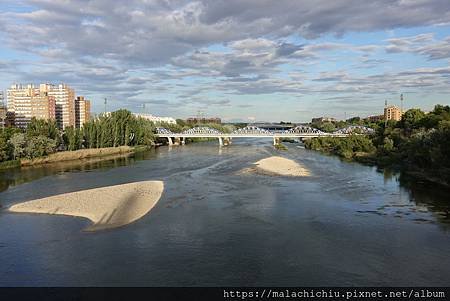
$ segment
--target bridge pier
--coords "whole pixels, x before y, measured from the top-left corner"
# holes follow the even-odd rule
[[[273,145],[276,146],[274,145],[279,145],[281,142],[281,138],[279,137],[273,137]]]
[[[168,141],[168,145],[171,146],[173,145],[173,142],[172,137],[167,137]]]
[[[231,138],[229,137],[224,137],[223,140],[223,145],[226,146],[230,145],[231,143]]]

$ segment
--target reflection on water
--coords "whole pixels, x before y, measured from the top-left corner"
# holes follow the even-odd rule
[[[215,141],[170,148],[165,147],[132,156],[94,162],[61,164],[0,172],[1,185],[0,204],[5,207],[17,202],[85,189],[146,180],[162,180],[166,184],[163,196],[151,212],[133,224],[115,230],[88,234],[81,231],[86,225],[86,221],[74,218],[0,212],[0,285],[138,285],[153,286],[170,285],[261,286],[370,285],[375,286],[446,285],[450,275],[450,247],[448,190],[413,182],[397,174],[377,171],[375,167],[365,166],[307,150],[296,144],[289,144],[286,152],[275,151],[271,140],[235,139],[232,146],[220,149]],[[261,159],[273,155],[280,155],[299,162],[312,173],[310,177],[290,178],[238,173]]]
[[[11,186],[19,185],[28,182],[47,176],[65,172],[86,172],[97,169],[105,169],[128,165],[132,164],[136,161],[149,159],[155,156],[155,149],[134,153],[118,155],[107,156],[99,158],[91,158],[78,161],[66,161],[48,164],[25,167],[0,170],[0,192],[6,190]]]

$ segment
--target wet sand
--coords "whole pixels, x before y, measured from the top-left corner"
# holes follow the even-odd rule
[[[64,215],[87,218],[94,223],[84,231],[93,231],[123,226],[137,220],[147,214],[156,204],[159,200],[164,189],[164,183],[161,181],[145,181],[92,189],[62,194],[17,204],[10,207],[8,211],[19,213],[38,213]]]

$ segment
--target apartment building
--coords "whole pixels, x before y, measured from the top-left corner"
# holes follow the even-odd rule
[[[400,121],[401,119],[402,113],[400,109],[396,106],[389,106],[384,108],[384,119],[387,120],[391,120]]]
[[[63,130],[67,127],[71,126],[75,126],[75,94],[74,90],[65,84],[51,85],[53,84],[41,84],[39,89],[43,92],[50,96],[55,98],[55,117],[59,128]]]
[[[14,118],[13,124],[18,127],[25,128],[32,118],[45,119],[55,119],[56,107],[55,98],[42,91],[33,85],[12,85],[7,92],[8,108],[9,116],[13,116]]]
[[[15,126],[25,128],[33,117],[43,119],[55,119],[59,128],[62,130],[69,126],[75,126],[75,93],[73,89],[64,84],[55,85],[47,84],[41,84],[37,86],[30,84],[27,85],[13,84],[7,92],[8,109],[14,117],[14,122]]]
[[[79,128],[83,127],[84,123],[86,123],[90,118],[90,105],[91,107],[90,101],[86,99],[82,96],[78,96],[75,100],[75,127]]]

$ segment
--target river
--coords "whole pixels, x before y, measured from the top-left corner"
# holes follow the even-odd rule
[[[289,149],[284,152],[275,151],[271,140],[235,139],[230,147],[219,148],[217,141],[191,144],[180,147],[162,147],[135,156],[81,164],[70,163],[0,172],[0,255],[0,286],[284,286],[378,286],[447,285],[450,278],[450,196],[444,189],[404,180],[398,175],[355,163],[344,162],[337,158],[304,149],[300,144],[286,144]],[[10,213],[3,209],[15,203],[56,194],[143,180],[162,180],[166,183],[163,196],[151,212],[136,222],[124,227],[91,233],[81,231],[90,223],[86,220],[72,217]],[[291,178],[239,173],[241,169],[272,155],[280,155],[299,162],[311,171],[311,177]]]

